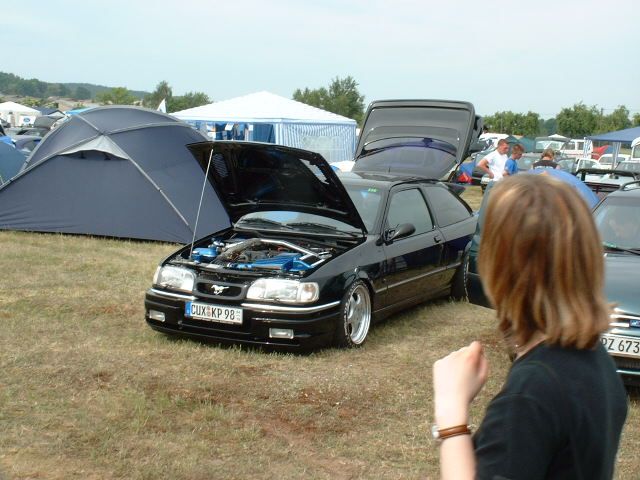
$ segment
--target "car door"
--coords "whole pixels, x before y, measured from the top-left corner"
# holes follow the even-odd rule
[[[476,228],[477,220],[469,206],[450,190],[441,184],[433,184],[425,187],[428,203],[435,216],[436,223],[443,237],[443,250],[441,260],[442,267],[432,281],[445,288],[450,285],[457,269],[461,263],[466,250],[470,243]]]
[[[437,287],[433,282],[433,275],[440,266],[443,247],[441,233],[436,228],[422,191],[417,185],[393,191],[389,195],[383,232],[383,238],[388,238],[399,225],[410,223],[415,227],[414,233],[406,237],[384,242],[384,249],[386,258],[383,270],[384,280],[387,287],[387,305],[391,306],[425,297]]]

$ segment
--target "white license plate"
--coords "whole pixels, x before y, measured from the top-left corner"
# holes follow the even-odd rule
[[[640,358],[640,339],[635,339],[623,336],[608,334],[602,334],[601,340],[607,351],[613,355],[626,356],[631,357]]]
[[[185,316],[196,319],[214,322],[236,324],[242,324],[243,311],[239,308],[234,308],[230,307],[193,302],[186,302],[185,307]]]

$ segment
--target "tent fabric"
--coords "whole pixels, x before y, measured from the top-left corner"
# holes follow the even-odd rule
[[[636,138],[640,137],[640,126],[636,127],[615,131],[586,137],[593,141],[619,142],[622,143],[630,143]]]
[[[215,126],[216,135],[220,135],[221,125],[245,124],[249,126],[250,137],[246,140],[262,141],[311,150],[321,154],[327,161],[332,162],[353,159],[356,140],[356,124],[355,120],[267,92],[258,92],[252,94],[172,113],[172,115],[197,127],[204,123],[212,131]]]
[[[194,238],[195,219],[204,184],[203,204],[195,237],[199,238],[229,226],[229,219],[211,185],[204,181],[204,172],[187,148],[187,144],[208,140],[204,136],[186,124],[164,113],[131,106],[97,107],[72,117],[44,138],[28,158],[22,171],[0,188],[0,229],[83,234],[188,243]]]
[[[18,173],[23,166],[24,165],[26,156],[22,152],[18,150],[11,144],[0,142],[0,185],[6,182]]]

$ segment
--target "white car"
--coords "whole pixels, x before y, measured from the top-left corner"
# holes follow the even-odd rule
[[[601,169],[612,169],[613,158],[613,154],[603,154],[598,160]],[[630,160],[630,155],[624,154],[618,154],[617,159],[617,164]]]

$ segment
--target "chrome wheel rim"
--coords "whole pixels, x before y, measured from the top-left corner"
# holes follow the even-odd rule
[[[346,308],[346,312],[345,325],[346,331],[352,343],[357,345],[362,343],[365,339],[368,333],[371,316],[371,304],[367,288],[363,285],[358,285],[353,291],[350,296]]]

